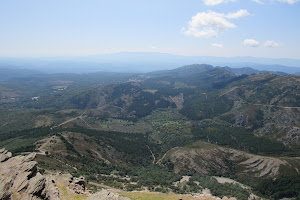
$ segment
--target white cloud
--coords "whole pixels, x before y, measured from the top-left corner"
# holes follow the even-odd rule
[[[149,48],[154,49],[158,49],[158,47],[154,45],[150,45]]]
[[[216,37],[221,32],[223,32],[236,27],[237,26],[226,19],[226,18],[231,19],[237,18],[249,15],[248,11],[246,10],[240,10],[235,13],[228,13],[230,14],[226,15],[223,13],[218,13],[211,11],[198,13],[194,16],[192,18],[190,22],[189,23],[188,28],[182,28],[182,32],[186,35],[205,38]]]
[[[237,1],[235,0],[203,0],[205,5],[212,6],[218,5],[224,3]]]
[[[265,4],[260,0],[251,0],[254,2],[260,4]]]
[[[259,42],[253,39],[245,39],[242,44],[246,46],[253,47],[257,47],[261,44]]]
[[[238,0],[203,0],[205,5],[210,6],[214,6],[224,3],[232,2],[236,2]],[[276,1],[286,3],[291,4],[291,5],[296,3],[300,1],[300,0],[275,0]],[[252,1],[259,4],[264,4],[263,0],[250,0]],[[274,1],[274,0],[270,0],[270,1]]]
[[[266,47],[274,48],[279,46],[279,44],[274,41],[269,40],[265,42],[264,45]]]
[[[226,15],[226,18],[230,19],[234,19],[242,17],[249,16],[250,14],[247,10],[241,9],[240,10],[234,13],[230,13]]]
[[[222,44],[216,43],[212,43],[214,44],[211,44],[211,46],[219,48],[223,48],[225,46]]]
[[[277,0],[277,1],[286,3],[290,4],[294,4],[298,2],[300,0]]]

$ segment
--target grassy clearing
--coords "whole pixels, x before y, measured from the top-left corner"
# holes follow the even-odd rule
[[[197,88],[194,86],[192,86],[182,82],[175,82],[174,87],[175,89],[186,88]]]
[[[192,200],[196,199],[190,196],[173,194],[156,193],[150,192],[132,192],[128,193],[122,194],[122,196],[131,198],[133,200],[174,200],[178,199],[187,200]],[[207,197],[203,197],[202,200],[210,200],[214,198]],[[196,198],[199,199],[201,198]]]
[[[76,194],[68,190],[66,185],[62,184],[57,184],[58,190],[59,188],[60,195],[60,199],[65,200],[82,200],[87,198],[87,196],[78,194]]]
[[[176,111],[170,110],[165,110],[163,111],[156,111],[154,112],[150,115],[145,118],[148,122],[152,124],[153,128],[159,133],[162,133],[164,136],[170,134],[180,134],[178,135],[190,134],[193,123],[183,116]]]
[[[66,165],[61,162],[59,162],[59,160],[49,156],[43,155],[37,155],[35,159],[38,163],[38,166],[43,169],[52,171],[57,172],[72,172],[75,170],[71,167]]]
[[[53,122],[53,121],[51,117],[44,115],[40,115],[41,116],[38,116],[36,121],[35,122],[35,126],[33,127],[51,126]]]
[[[14,138],[3,141],[0,142],[0,147],[4,147],[11,152],[19,151],[20,149],[26,151],[28,149],[28,151],[32,151],[34,148],[33,146],[31,149],[31,147],[37,140],[33,138],[17,137],[19,138]],[[26,147],[30,147],[30,150],[29,148]]]

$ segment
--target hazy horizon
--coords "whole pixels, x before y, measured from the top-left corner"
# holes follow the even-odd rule
[[[107,55],[128,54],[162,54],[175,56],[190,57],[205,57],[230,58],[249,58],[268,59],[272,59],[276,60],[285,59],[296,60],[300,60],[300,58],[284,57],[277,57],[257,56],[239,55],[235,56],[235,55],[230,56],[226,56],[220,55],[221,56],[215,55],[206,55],[208,56],[202,55],[188,55],[164,52],[154,51],[120,51],[120,52],[100,53],[90,54],[70,55],[8,55],[4,56],[0,55],[0,58],[14,58],[29,59],[50,58],[73,58],[88,57],[103,56]]]
[[[0,37],[0,57],[42,57],[73,56],[85,56],[123,52],[156,52],[188,56],[244,57],[245,56],[271,58],[285,58],[300,59],[299,35],[300,31],[298,19],[300,18],[300,7],[299,0],[217,0],[203,0],[175,1],[168,0],[164,1],[146,1],[130,0],[125,2],[120,0],[106,1],[87,0],[43,1],[32,0],[22,1],[6,1],[0,0],[0,24],[1,28]]]

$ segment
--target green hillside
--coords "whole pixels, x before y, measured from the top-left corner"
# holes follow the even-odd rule
[[[34,151],[38,152],[37,161],[44,170],[69,172],[78,175],[84,175],[90,180],[125,190],[142,190],[145,186],[151,191],[183,193],[195,193],[208,186],[215,195],[239,196],[243,200],[253,192],[259,195],[274,198],[288,193],[297,197],[298,193],[282,191],[277,195],[273,188],[267,188],[269,193],[263,193],[258,186],[273,179],[296,181],[299,174],[300,163],[299,159],[300,151],[300,106],[299,101],[300,77],[293,75],[278,75],[270,73],[248,74],[238,75],[225,68],[217,68],[207,65],[191,65],[173,70],[139,74],[95,74],[77,75],[61,74],[28,78],[20,78],[0,84],[0,148],[4,147],[16,154]],[[210,176],[220,176],[229,177],[254,188],[246,192],[238,186],[228,185],[220,191],[215,188],[216,182]],[[183,184],[176,184],[184,176],[190,176],[190,180]],[[207,185],[195,185],[196,181],[204,183],[208,179]],[[225,193],[232,188],[232,194]]]

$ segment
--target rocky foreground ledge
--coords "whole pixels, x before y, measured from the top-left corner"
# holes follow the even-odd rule
[[[0,199],[6,200],[10,199],[15,200],[35,200],[44,199],[55,200],[59,200],[59,191],[55,184],[55,180],[51,176],[47,176],[41,175],[38,171],[37,166],[37,162],[33,161],[36,155],[35,153],[30,154],[26,156],[21,155],[13,157],[11,153],[4,149],[0,149]]]
[[[130,198],[120,196],[120,195],[104,189],[92,195],[89,190],[86,190],[86,183],[83,177],[75,178],[70,174],[60,174],[62,173],[43,175],[38,172],[37,163],[38,162],[34,161],[36,154],[32,153],[26,156],[20,155],[13,157],[11,153],[4,149],[0,149],[0,200],[58,200],[65,198],[62,192],[61,195],[57,186],[61,187],[65,190],[69,191],[71,194],[82,195],[86,197],[86,200],[130,200]],[[210,195],[208,196],[193,197],[196,199],[207,200],[221,200],[221,199]],[[225,196],[222,200],[228,200]],[[230,198],[229,200],[235,200],[235,198]]]
[[[13,157],[11,153],[4,149],[0,149],[0,200],[60,200],[59,190],[56,185],[56,176],[50,175],[43,175],[38,172],[37,163],[34,159],[36,155],[35,152],[25,156],[21,155]],[[115,194],[105,190],[103,190],[88,197],[88,200],[131,200],[128,198],[121,197],[117,194]],[[78,179],[74,179],[74,181],[70,185],[74,182],[75,184]]]

